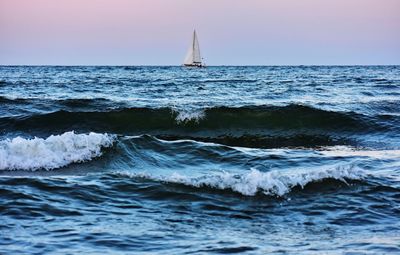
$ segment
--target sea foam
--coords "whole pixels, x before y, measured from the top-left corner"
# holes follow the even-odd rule
[[[204,110],[198,109],[179,109],[181,110],[174,109],[173,111],[177,113],[175,120],[178,124],[186,123],[191,121],[198,122],[203,119],[204,119],[206,115]]]
[[[0,141],[0,170],[33,170],[44,169],[49,170],[63,167],[72,163],[82,162],[90,160],[95,157],[102,155],[101,149],[104,147],[111,147],[116,137],[108,134],[100,134],[92,132],[88,134],[76,134],[72,131],[59,135],[52,135],[46,139],[39,138],[27,139],[20,137]]]
[[[366,157],[380,159],[391,159],[400,158],[400,150],[358,150],[354,148],[346,146],[333,146],[325,149],[327,150],[319,151],[320,154],[331,157]]]
[[[197,188],[206,187],[214,188],[223,190],[230,189],[243,195],[249,196],[253,196],[260,192],[266,195],[279,196],[283,196],[291,191],[294,187],[298,186],[303,187],[310,183],[322,181],[326,179],[333,179],[346,182],[346,180],[362,180],[366,175],[365,171],[351,166],[343,167],[345,166],[331,169],[309,170],[290,172],[275,171],[263,172],[253,169],[246,173],[240,174],[235,174],[226,172],[222,172],[198,177],[192,177],[176,173],[169,176],[160,176],[156,177],[145,173],[131,174],[133,173],[124,173],[132,177],[136,177],[150,179],[167,183],[183,184],[188,186],[192,186]]]

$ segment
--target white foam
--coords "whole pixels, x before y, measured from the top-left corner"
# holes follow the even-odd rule
[[[124,173],[132,177],[137,177],[146,178],[169,183],[177,183],[195,187],[209,187],[223,190],[230,189],[241,194],[248,196],[254,196],[257,192],[261,192],[267,195],[271,195],[282,196],[290,192],[294,187],[298,186],[303,187],[309,183],[320,181],[329,178],[344,181],[346,179],[361,180],[367,175],[363,170],[350,167],[338,167],[333,169],[323,170],[315,170],[288,172],[277,171],[261,172],[255,169],[243,174],[236,174],[225,172],[195,177],[191,177],[175,173],[170,176],[162,176],[156,177],[143,173],[138,174]]]
[[[368,157],[372,158],[381,159],[400,158],[400,150],[357,150],[353,148],[345,146],[335,146],[330,148],[326,148],[326,150],[320,151],[318,152],[326,156],[333,157]]]
[[[183,109],[178,110],[175,110],[178,114],[175,119],[177,123],[183,123],[187,122],[192,121],[198,122],[205,117],[205,113],[204,110],[200,110],[198,109],[194,110],[188,109]]]
[[[95,157],[102,155],[101,149],[104,147],[111,147],[116,137],[111,135],[94,133],[84,134],[76,134],[72,131],[59,135],[52,135],[46,139],[39,138],[27,139],[19,137],[0,141],[0,170],[31,170],[44,169],[49,170],[66,166],[72,163],[82,162],[90,160]]]

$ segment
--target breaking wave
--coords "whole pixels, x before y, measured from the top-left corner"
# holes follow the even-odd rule
[[[0,170],[33,170],[44,169],[49,170],[63,167],[73,163],[88,161],[94,158],[102,155],[101,149],[105,147],[111,147],[116,137],[108,134],[91,133],[87,134],[76,134],[72,131],[57,135],[52,135],[45,139],[36,137],[32,139],[27,139],[20,137],[0,141]]]
[[[203,119],[204,119],[206,114],[205,113],[203,110],[188,110],[183,109],[179,110],[172,110],[177,114],[175,118],[177,124],[183,124],[192,121],[198,123]]]
[[[365,171],[351,166],[346,167],[340,167],[324,170],[313,170],[290,172],[275,171],[263,172],[253,169],[249,172],[242,174],[236,174],[224,172],[196,177],[192,177],[176,173],[169,176],[154,176],[144,173],[130,173],[124,172],[120,174],[136,178],[143,178],[168,183],[181,184],[197,188],[208,187],[223,190],[229,189],[246,196],[253,196],[259,193],[271,196],[283,196],[291,192],[293,188],[298,187],[304,188],[308,184],[316,182],[321,182],[325,180],[332,179],[342,181],[346,183],[346,180],[363,180],[367,175]]]

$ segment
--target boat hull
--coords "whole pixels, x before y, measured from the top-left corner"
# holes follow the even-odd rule
[[[185,64],[182,66],[186,67],[197,68],[205,68],[205,65],[201,64]]]

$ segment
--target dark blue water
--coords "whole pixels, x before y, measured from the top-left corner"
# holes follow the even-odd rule
[[[377,254],[400,253],[400,66],[298,67],[210,67],[203,69],[187,69],[179,67],[19,67],[1,66],[0,71],[0,254],[32,253],[37,254],[137,254],[228,254],[235,253],[258,254],[319,254],[366,253]]]

